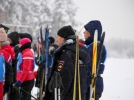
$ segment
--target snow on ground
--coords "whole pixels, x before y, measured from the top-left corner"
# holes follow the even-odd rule
[[[134,59],[122,59],[109,58],[106,62],[105,71],[103,75],[104,81],[104,91],[102,96],[100,100],[134,100],[133,89],[134,91]]]
[[[104,91],[100,100],[134,100],[133,89],[134,91],[134,59],[126,59],[112,58],[108,58],[106,62],[105,70],[103,75],[102,75],[104,79]],[[36,97],[37,92],[37,88],[34,88],[32,92],[32,94]]]

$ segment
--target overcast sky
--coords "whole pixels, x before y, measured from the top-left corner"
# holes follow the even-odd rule
[[[78,30],[80,30],[84,24],[88,23],[89,21],[94,20],[96,19],[101,21],[103,27],[103,31],[107,32],[106,33],[106,38],[104,39],[109,40],[111,38],[127,39],[134,40],[134,0],[73,0],[76,5],[78,8],[78,10],[76,14],[76,19],[81,22],[82,22],[82,26],[77,29]]]

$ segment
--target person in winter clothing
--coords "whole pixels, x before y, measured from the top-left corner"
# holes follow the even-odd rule
[[[19,36],[18,32],[12,32],[8,34],[8,40],[10,43],[10,47],[11,45],[12,49],[15,53],[15,58],[13,59],[12,60],[13,76],[13,83],[17,82],[16,81],[16,73],[17,59],[18,53],[20,52],[18,46],[17,45],[19,42]],[[12,85],[10,87],[9,96],[9,100],[15,100],[16,90],[14,89]]]
[[[50,76],[52,66],[54,61],[53,60],[53,54],[55,50],[58,46],[59,45],[54,44],[54,38],[50,37],[49,36],[50,44],[49,48],[48,61],[48,72],[47,77],[48,75],[47,80],[48,80]],[[42,77],[42,72],[45,67],[45,58],[44,61],[40,61],[42,60],[40,59],[41,60],[37,59],[36,64],[40,67],[38,67],[36,80],[35,87],[36,87],[40,88],[41,84],[40,85]],[[51,39],[51,40],[50,41],[50,39]],[[40,58],[41,58],[41,57],[40,56]],[[45,80],[44,81],[45,83]],[[43,88],[43,90],[44,90],[44,89]]]
[[[89,51],[89,53],[92,59],[93,47],[93,45],[94,33],[96,29],[98,32],[98,48],[100,44],[100,40],[102,32],[102,26],[100,21],[96,20],[93,20],[91,21],[84,26],[85,30],[84,32],[85,42],[86,46]],[[100,96],[101,97],[103,90],[104,86],[103,88],[104,85],[103,83],[103,79],[101,75],[102,74],[103,74],[105,66],[105,63],[104,65],[106,58],[106,49],[104,45],[103,48],[100,62],[99,67],[98,76],[97,74],[96,89],[96,100],[99,100]],[[87,86],[88,85],[87,100],[88,100],[89,96],[90,87],[89,84],[90,82],[88,81],[92,79],[90,78],[92,77],[88,76]],[[87,71],[88,71],[88,74],[92,72],[92,61],[91,59],[90,66]]]
[[[34,85],[34,72],[33,71],[34,71],[34,54],[33,51],[31,50],[31,40],[27,38],[23,38],[19,41],[19,45],[18,46],[20,48],[20,51],[21,53],[19,53],[17,58],[18,58],[18,62],[17,62],[17,76],[16,76],[16,81],[15,84],[13,84],[14,87],[18,91],[20,90],[21,91],[19,95],[19,92],[18,92],[18,95],[16,95],[16,99],[15,100],[18,100],[18,98],[19,98],[20,94],[22,95],[21,100],[30,100],[31,97],[28,94],[23,91],[20,90],[20,88],[28,92],[28,93],[31,94],[31,91]]]
[[[55,73],[58,73],[61,78],[63,86],[61,88],[61,100],[71,100],[73,97],[74,74],[75,59],[76,45],[76,38],[75,33],[73,29],[70,25],[66,26],[65,26],[60,29],[59,30],[57,34],[57,40],[56,40],[59,47],[55,50],[54,55],[54,62],[51,73],[50,77],[47,83],[45,96],[44,99],[45,100],[54,100],[54,88],[55,82],[54,84]],[[86,64],[84,65],[88,65],[88,60],[90,60],[89,55],[85,48],[81,46],[79,46],[80,59]],[[61,81],[59,80],[57,80],[59,84],[59,81],[61,84]],[[78,97],[77,95],[76,97]],[[84,100],[83,98],[82,100]]]
[[[14,59],[15,55],[15,54],[10,45],[9,44],[9,40],[8,42],[6,38],[6,41],[2,41],[1,53],[2,52],[3,53],[5,61],[5,74],[4,89],[4,94],[8,92],[10,88],[11,84],[12,86],[13,80],[13,75],[12,77],[13,73],[13,70],[11,65],[12,63],[12,59]],[[1,24],[0,23],[0,27],[3,27],[5,31],[4,35],[5,34],[6,34],[7,31],[8,33],[9,28]]]
[[[51,71],[54,61],[54,52],[58,47],[58,45],[53,43],[53,44],[50,45],[49,50],[49,54],[50,62],[51,62],[49,66],[48,75],[49,76],[48,79],[50,77]]]
[[[15,46],[19,43],[19,37],[20,39],[18,32],[14,31],[16,32],[12,32],[8,34],[8,40],[10,43],[10,45],[14,47]]]
[[[15,57],[12,61],[13,73],[13,83],[16,82],[16,70],[17,58],[19,51],[19,49],[17,45],[19,42],[19,37],[18,32],[12,32],[8,34],[8,40],[10,43],[10,45],[15,53]]]
[[[1,52],[3,53],[5,61],[5,75],[4,90],[4,94],[8,92],[10,87],[13,83],[13,74],[12,61],[15,57],[15,54],[13,50],[9,44],[9,41],[5,40],[7,41],[3,41],[2,44]]]
[[[0,28],[0,100],[3,100],[3,94],[4,92],[3,87],[4,83],[3,85],[5,74],[5,62],[3,54],[1,50],[3,40],[4,41],[6,41],[7,37],[7,33],[6,35],[4,28]]]

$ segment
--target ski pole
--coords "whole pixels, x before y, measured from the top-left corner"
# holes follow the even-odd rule
[[[75,57],[75,63],[74,76],[74,82],[73,95],[73,100],[76,100],[76,84],[77,86],[76,81],[78,77],[78,92],[79,98],[78,96],[79,100],[81,100],[81,93],[80,80],[80,69],[78,68],[79,66],[79,45],[78,44],[79,36],[81,32],[83,28],[79,31],[79,34],[77,35],[76,36],[76,57],[75,55],[76,59]],[[79,74],[79,75],[78,76],[78,74]]]
[[[58,100],[61,100],[60,96],[61,96],[60,92],[60,88],[58,88]]]
[[[76,48],[75,62],[74,75],[74,81],[73,94],[73,100],[76,100],[76,86],[77,74],[77,67],[78,61],[77,56],[78,52]],[[77,45],[76,43],[76,47],[77,49]],[[77,39],[76,41],[77,44]],[[77,38],[77,36],[75,37]]]
[[[38,99],[36,98],[28,92],[25,90],[21,88],[19,89],[23,91],[26,93],[30,96],[34,98],[36,100]]]
[[[30,96],[32,97],[36,100],[38,99],[36,98],[28,92],[25,90],[21,88],[19,89],[21,90],[26,93]],[[15,89],[19,91],[20,90],[16,88]]]
[[[54,81],[55,85],[54,83],[55,86],[54,87],[55,99],[56,100],[57,100],[57,72],[55,72],[55,76]]]
[[[61,83],[62,80],[59,73],[57,73],[58,75],[57,79],[58,77],[58,84],[59,82],[58,87],[58,100],[61,100],[61,92],[60,94],[61,91],[60,90],[62,82]]]

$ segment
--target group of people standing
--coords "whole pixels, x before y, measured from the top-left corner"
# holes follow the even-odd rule
[[[75,31],[71,25],[65,26],[59,29],[57,33],[57,37],[56,39],[57,45],[53,44],[50,45],[54,47],[54,49],[50,49],[50,53],[53,58],[53,62],[51,65],[51,72],[49,72],[49,76],[44,90],[45,92],[45,96],[41,99],[46,100],[54,100],[55,98],[54,90],[50,91],[50,84],[52,84],[53,78],[55,74],[55,72],[57,72],[61,79],[63,88],[60,88],[62,92],[60,96],[61,100],[70,100],[73,98],[74,76],[75,68],[76,50],[76,46],[77,42],[78,42],[79,46],[79,60],[80,68],[81,96],[82,100],[89,100],[90,88],[90,84],[92,77],[91,73],[92,69],[92,61],[93,45],[94,33],[96,29],[98,32],[98,45],[100,44],[100,40],[102,32],[102,26],[100,21],[98,20],[92,20],[84,26],[85,30],[84,33],[85,41],[79,40],[79,42],[75,40],[77,40],[76,37]],[[7,93],[8,93],[9,100],[31,100],[31,96],[26,93],[25,91],[27,91],[30,95],[35,83],[35,77],[36,79],[34,72],[35,67],[35,63],[40,66],[45,66],[44,62],[34,61],[38,59],[35,56],[34,50],[31,49],[32,37],[29,33],[24,33],[12,32],[7,35],[4,29],[1,26],[0,31],[0,84],[0,100],[3,100],[3,96]],[[96,98],[94,99],[98,100],[101,97],[104,87],[102,75],[105,67],[106,53],[106,49],[104,45],[103,48],[100,62],[99,67],[96,84]],[[76,92],[76,97],[78,97],[78,95]],[[39,73],[41,71],[37,71],[39,75]],[[38,80],[37,78],[36,81]]]
[[[51,75],[47,83],[47,89],[45,95],[44,100],[53,100],[55,99],[54,92],[50,91],[49,86],[50,88],[50,83],[51,83],[54,76],[53,76],[55,72],[57,72],[59,73],[62,80],[62,85],[63,83],[64,88],[61,88],[61,91],[63,91],[61,95],[61,100],[69,100],[73,99],[73,95],[74,79],[74,75],[75,67],[74,69],[76,56],[76,37],[75,30],[69,25],[70,26],[65,26],[60,29],[59,30],[57,33],[57,37],[56,41],[59,47],[59,49],[54,53],[55,59],[52,70]],[[98,20],[93,20],[84,25],[85,30],[84,33],[85,41],[83,41],[79,40],[78,45],[79,43],[79,57],[80,63],[79,61],[80,67],[80,72],[81,96],[81,100],[89,100],[90,95],[90,84],[92,77],[91,73],[92,71],[92,63],[93,43],[95,30],[99,31],[98,32],[98,47],[100,44],[100,40],[102,32],[102,26],[100,21]],[[101,96],[104,88],[103,79],[101,75],[102,74],[103,74],[105,66],[106,54],[106,50],[105,46],[103,46],[102,53],[100,61],[98,73],[97,77],[96,84],[95,100],[99,100],[99,99]],[[80,100],[79,96],[76,92],[76,100]],[[70,39],[74,41],[72,42],[68,42]]]
[[[1,61],[0,65],[1,71],[0,94],[0,100],[3,100],[5,95],[5,97],[8,97],[9,100],[17,100],[20,98],[23,100],[30,100],[31,97],[24,92],[22,91],[20,91],[20,87],[30,93],[34,85],[34,72],[33,74],[34,66],[34,53],[31,48],[32,38],[30,34],[26,33],[11,32],[10,34],[7,34],[5,30],[7,27],[6,28],[5,26],[0,28],[0,44],[1,50],[0,48],[1,57]],[[4,98],[6,99],[8,98]]]

